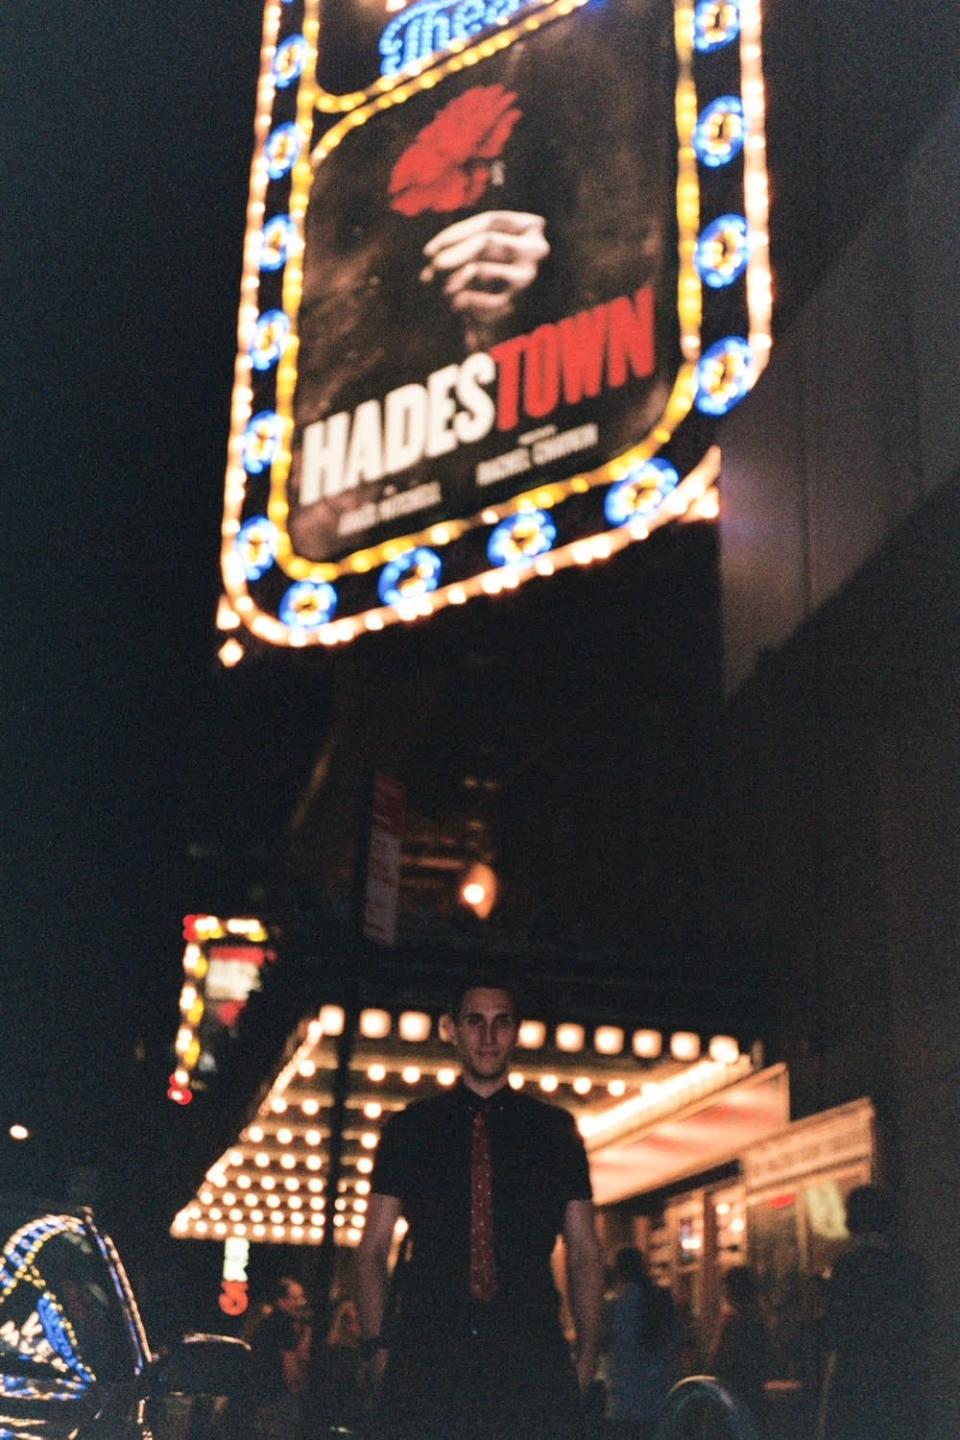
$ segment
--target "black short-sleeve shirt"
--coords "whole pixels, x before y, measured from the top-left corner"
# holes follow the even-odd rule
[[[258,1403],[274,1399],[285,1391],[286,1387],[283,1366],[283,1354],[297,1349],[298,1339],[294,1323],[290,1315],[280,1310],[274,1310],[263,1319],[252,1344],[251,1371]]]
[[[383,1130],[372,1180],[372,1192],[398,1197],[410,1228],[411,1257],[403,1285],[403,1306],[406,1311],[456,1312],[468,1303],[471,1133],[476,1109],[486,1108],[492,1154],[494,1239],[499,1302],[515,1309],[556,1313],[557,1298],[549,1261],[569,1201],[592,1198],[586,1154],[572,1116],[566,1111],[505,1087],[485,1101],[461,1083],[453,1091],[413,1104],[391,1118]]]

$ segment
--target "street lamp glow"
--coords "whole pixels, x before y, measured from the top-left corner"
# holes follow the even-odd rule
[[[476,861],[469,869],[460,884],[459,895],[461,903],[475,914],[479,919],[484,920],[488,918],[496,903],[498,886],[496,874],[488,865]]]
[[[8,1133],[11,1138],[16,1141],[24,1141],[28,1139],[30,1134],[28,1128],[21,1124],[16,1123],[10,1126]]]

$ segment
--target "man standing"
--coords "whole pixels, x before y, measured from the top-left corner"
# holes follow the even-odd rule
[[[474,979],[455,993],[449,1019],[462,1073],[454,1090],[411,1105],[390,1120],[381,1138],[358,1268],[360,1321],[375,1383],[381,1382],[380,1434],[388,1440],[571,1440],[579,1435],[579,1395],[592,1381],[600,1337],[603,1278],[585,1151],[569,1113],[510,1089],[507,1072],[519,1026],[512,987],[493,979]],[[561,1331],[549,1259],[558,1233],[565,1240],[570,1301],[578,1338],[575,1367]],[[395,1224],[402,1214],[408,1221],[413,1252],[401,1278],[398,1317],[384,1328],[389,1288],[388,1260]]]
[[[854,1188],[846,1198],[846,1223],[853,1244],[837,1262],[827,1288],[826,1321],[829,1348],[819,1435],[827,1440],[919,1440],[927,1433],[924,1370],[926,1331],[925,1291],[919,1259],[896,1244],[894,1206],[889,1193],[870,1184]]]
[[[267,1309],[251,1341],[251,1382],[254,1411],[254,1434],[264,1440],[293,1440],[299,1434],[302,1400],[306,1385],[310,1356],[312,1329],[307,1295],[300,1281],[283,1276],[277,1283],[272,1303]]]

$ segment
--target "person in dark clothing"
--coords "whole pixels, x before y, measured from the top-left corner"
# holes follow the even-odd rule
[[[617,1289],[609,1307],[608,1330],[609,1360],[609,1414],[612,1434],[619,1440],[641,1440],[651,1433],[665,1398],[679,1376],[680,1325],[670,1292],[652,1282],[639,1249],[625,1246],[616,1256]]]
[[[897,1247],[894,1237],[894,1210],[889,1196],[875,1186],[863,1186],[851,1191],[846,1202],[847,1226],[852,1238],[852,1248],[838,1260],[827,1286],[826,1315],[828,1354],[820,1434],[823,1440],[919,1440],[925,1433],[925,1397],[921,1374],[925,1334],[923,1289],[918,1260]]]
[[[352,1432],[359,1431],[363,1421],[360,1386],[361,1355],[359,1322],[355,1302],[350,1299],[342,1299],[335,1308],[325,1342],[314,1350],[311,1360],[309,1384],[305,1399],[304,1432],[305,1440],[325,1440],[337,1426]]]
[[[706,1369],[721,1381],[747,1409],[761,1435],[767,1428],[767,1406],[765,1383],[772,1371],[770,1346],[758,1302],[754,1275],[748,1266],[737,1266],[726,1271],[723,1282],[724,1300],[720,1323],[706,1362]]]
[[[251,1374],[250,1378],[254,1434],[264,1440],[296,1440],[300,1430],[302,1399],[306,1386],[312,1331],[306,1293],[300,1281],[284,1276],[278,1283],[272,1304],[268,1306],[252,1339]]]
[[[463,1073],[455,1090],[412,1105],[391,1119],[382,1136],[358,1267],[360,1315],[373,1370],[383,1378],[379,1435],[395,1440],[570,1440],[580,1435],[579,1394],[593,1379],[599,1341],[603,1278],[585,1152],[569,1113],[512,1090],[506,1075],[519,1024],[513,992],[500,982],[477,980],[455,998],[449,1022]],[[578,1349],[575,1370],[561,1330],[549,1259],[559,1232],[564,1236]],[[399,1314],[393,1330],[384,1329],[389,1254],[395,1225],[402,1214],[408,1221],[413,1252],[400,1286]]]

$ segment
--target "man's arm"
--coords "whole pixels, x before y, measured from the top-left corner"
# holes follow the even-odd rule
[[[380,1336],[389,1290],[390,1279],[388,1265],[393,1233],[401,1212],[401,1202],[398,1197],[374,1193],[370,1195],[364,1230],[357,1257],[357,1299],[361,1333],[365,1340]]]
[[[285,1387],[290,1394],[300,1395],[305,1392],[308,1378],[312,1335],[312,1326],[305,1324],[294,1324],[292,1337],[295,1342],[293,1348],[282,1351],[282,1368]]]
[[[581,1391],[585,1391],[594,1378],[602,1334],[604,1279],[603,1261],[595,1229],[593,1203],[589,1200],[573,1200],[566,1204],[563,1230],[567,1260],[567,1273],[571,1308],[577,1336],[577,1355],[576,1368]]]

